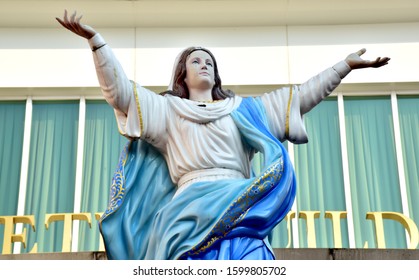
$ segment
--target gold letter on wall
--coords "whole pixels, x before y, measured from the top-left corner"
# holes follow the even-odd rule
[[[91,214],[89,213],[80,213],[76,214],[70,213],[61,213],[57,214],[46,214],[45,219],[45,226],[47,230],[51,222],[60,221],[64,221],[62,252],[71,252],[72,232],[72,221],[75,220],[82,220],[87,221],[90,227],[91,227]]]
[[[315,232],[314,219],[318,218],[320,215],[320,211],[300,211],[299,214],[299,218],[302,218],[306,220],[306,224],[307,224],[306,228],[307,232],[307,236],[308,248],[316,248],[316,236]]]
[[[332,224],[334,240],[334,247],[337,248],[342,248],[342,237],[341,230],[340,219],[348,217],[346,211],[325,211],[325,217],[328,218],[332,219]]]
[[[295,218],[295,211],[291,211],[286,215],[285,220],[287,224],[288,242],[285,248],[291,248],[292,240],[292,229],[291,220]]]
[[[398,222],[402,224],[403,226],[408,232],[410,239],[410,241],[408,245],[408,249],[414,249],[418,246],[419,240],[419,236],[418,229],[416,225],[413,220],[400,213],[396,212],[367,212],[366,218],[375,221],[376,234],[377,246],[379,248],[386,248],[384,233],[383,219],[390,219]]]
[[[0,216],[0,224],[4,224],[4,237],[2,254],[12,254],[12,243],[19,242],[23,243],[24,248],[26,248],[26,228],[23,229],[23,233],[19,234],[14,234],[14,224],[20,223],[29,224],[35,232],[35,220],[33,214],[28,216]]]

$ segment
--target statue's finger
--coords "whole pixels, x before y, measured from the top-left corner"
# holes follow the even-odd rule
[[[367,49],[363,48],[356,52],[357,55],[359,56],[363,55],[366,51],[366,50]]]

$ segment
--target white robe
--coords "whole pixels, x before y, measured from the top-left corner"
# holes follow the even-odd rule
[[[105,45],[94,52],[94,58],[97,74],[102,91],[108,103],[114,107],[120,133],[131,138],[140,138],[155,146],[163,155],[167,163],[172,181],[176,184],[181,180],[182,184],[195,178],[188,175],[201,171],[214,170],[206,175],[216,179],[221,170],[226,170],[225,176],[249,178],[250,174],[250,161],[254,152],[242,142],[239,132],[229,114],[233,110],[241,103],[241,97],[237,96],[213,103],[203,103],[167,95],[161,96],[129,80],[120,65],[109,46]],[[260,96],[264,105],[270,129],[273,135],[281,141],[288,140],[295,143],[307,143],[307,137],[302,116],[332,92],[340,83],[342,78],[350,72],[350,68],[343,60],[334,66],[325,70],[300,86],[285,87]],[[106,41],[97,33],[89,42],[92,48],[103,45]]]

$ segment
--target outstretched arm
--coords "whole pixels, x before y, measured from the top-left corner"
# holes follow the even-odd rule
[[[342,61],[338,63],[331,68],[324,71],[304,83],[299,87],[300,107],[301,116],[302,115],[308,112],[312,109],[327,96],[332,93],[334,89],[338,86],[343,78],[353,70],[364,68],[378,68],[388,64],[390,58],[386,57],[378,57],[374,60],[365,60],[360,57],[367,51],[364,48],[356,52],[350,54]]]
[[[66,10],[63,19],[57,18],[57,21],[64,27],[74,33],[88,40],[88,42],[93,52],[94,61],[98,78],[102,92],[107,102],[114,108],[120,133],[131,138],[141,138],[146,140],[153,145],[159,148],[165,147],[165,141],[167,140],[166,125],[167,100],[161,96],[129,80],[112,50],[106,43],[100,34],[91,27],[80,22],[82,17],[74,13],[69,17]]]
[[[294,143],[307,143],[307,136],[301,116],[308,112],[330,94],[340,84],[342,79],[354,69],[373,67],[377,68],[386,65],[390,59],[386,57],[382,58],[379,57],[373,61],[363,60],[360,56],[365,53],[365,49],[361,49],[360,51],[350,54],[343,60],[313,77],[301,85],[278,89],[270,93],[264,94],[261,98],[265,107],[268,117],[269,126],[273,134],[282,141],[287,139]]]
[[[57,18],[56,19],[62,26],[77,35],[87,39],[92,50],[98,79],[104,96],[108,103],[114,108],[126,114],[127,114],[133,95],[133,84],[127,77],[122,67],[110,47],[106,45],[106,43],[99,33],[89,26],[81,23],[82,16],[78,16],[75,11],[69,18],[67,11],[65,10],[63,19]]]

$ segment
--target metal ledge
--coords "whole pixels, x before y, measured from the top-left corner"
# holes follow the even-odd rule
[[[399,249],[316,249],[309,249],[301,248],[299,249],[274,249],[276,256],[278,260],[419,260],[419,250]],[[75,253],[47,253],[25,254],[10,254],[0,255],[0,260],[107,260],[106,256],[104,252],[77,252]]]

